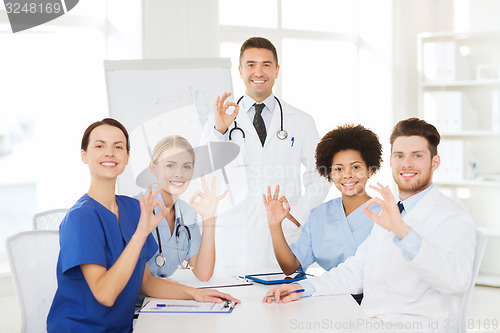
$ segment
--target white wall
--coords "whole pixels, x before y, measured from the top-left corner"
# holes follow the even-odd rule
[[[393,0],[394,6],[394,52],[393,103],[393,122],[412,116],[418,115],[417,61],[417,34],[421,32],[441,32],[452,31],[456,28],[463,31],[463,27],[472,32],[485,31],[500,31],[500,20],[498,14],[500,10],[500,0]],[[459,6],[470,10],[470,13],[463,16],[455,11]]]
[[[394,59],[393,66],[394,70],[393,85],[393,121],[394,125],[399,120],[418,115],[417,60],[417,34],[421,32],[442,31],[453,31],[453,0],[393,0],[394,4]]]
[[[218,18],[218,0],[143,0],[143,58],[194,58],[219,57]]]
[[[468,0],[468,4],[470,11],[470,20],[469,22],[470,30],[479,32],[486,31],[500,31],[500,19],[499,15],[500,11],[500,0]]]

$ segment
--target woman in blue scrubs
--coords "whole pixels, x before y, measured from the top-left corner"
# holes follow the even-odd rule
[[[128,162],[130,145],[127,131],[117,120],[106,118],[89,126],[83,136],[81,148],[81,159],[89,167],[91,182],[89,189],[68,212],[60,227],[60,252],[57,267],[58,287],[47,320],[47,332],[131,332],[135,303],[141,289],[147,295],[160,298],[183,299],[194,299],[199,301],[218,302],[225,300],[238,301],[229,295],[214,291],[195,289],[151,276],[147,263],[157,250],[156,243],[150,234],[168,213],[161,202],[154,197],[159,193],[149,190],[137,200],[126,196],[115,195],[116,179],[123,171]],[[161,211],[157,216],[152,213],[156,206]]]
[[[297,242],[288,245],[283,234],[281,223],[290,211],[290,207],[284,195],[278,199],[279,193],[279,184],[276,188],[275,194],[271,194],[271,188],[268,187],[267,196],[263,195],[264,203],[266,207],[269,228],[271,233],[274,251],[279,264],[285,274],[291,274],[300,269],[305,272],[308,267],[315,262],[327,271],[343,262],[350,256],[354,255],[358,247],[370,233],[374,222],[366,216],[362,209],[370,197],[365,191],[366,181],[380,168],[382,148],[376,134],[360,125],[345,125],[340,126],[326,134],[317,145],[316,152],[316,167],[319,173],[333,183],[341,193],[341,197],[328,201],[311,210],[309,217],[302,230]],[[377,206],[373,206],[373,211],[378,214],[381,209]]]
[[[215,263],[215,214],[218,201],[224,198],[228,191],[217,197],[215,188],[216,180],[214,176],[210,190],[207,185],[202,175],[201,179],[203,190],[197,191],[188,203],[178,197],[187,190],[193,174],[195,158],[193,147],[186,139],[180,136],[167,136],[159,141],[153,149],[150,170],[156,177],[160,191],[157,198],[165,207],[168,212],[165,218],[159,224],[157,230],[153,231],[153,235],[158,243],[158,251],[149,262],[149,268],[152,275],[164,278],[170,276],[180,267],[184,268],[191,267],[194,274],[199,280],[208,281],[212,276]],[[197,213],[201,216],[203,227],[203,235],[201,235],[197,222]]]

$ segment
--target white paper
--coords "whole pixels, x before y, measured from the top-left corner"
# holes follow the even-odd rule
[[[203,312],[201,313],[210,312],[231,312],[235,305],[234,303],[225,301],[218,303],[199,302],[192,300],[173,300],[167,299],[147,298],[146,303],[139,312],[144,313],[183,313],[187,312],[196,313]]]
[[[220,288],[224,287],[254,285],[243,277],[240,277],[228,275],[213,276],[209,281],[201,281],[189,270],[177,270],[170,278],[182,284],[195,288]]]

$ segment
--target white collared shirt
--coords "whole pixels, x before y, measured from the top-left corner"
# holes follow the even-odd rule
[[[265,106],[262,112],[262,116],[266,127],[266,131],[269,131],[269,129],[274,110],[276,106],[276,100],[273,93],[262,102]],[[251,123],[255,115],[255,109],[254,105],[255,103],[259,104],[252,98],[245,94],[241,102],[240,101],[240,106],[242,110],[246,111],[249,117]]]

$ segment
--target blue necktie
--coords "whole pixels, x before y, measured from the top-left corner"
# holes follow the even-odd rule
[[[399,212],[402,213],[404,209],[404,206],[402,202],[400,200],[397,204],[399,209]]]
[[[262,145],[263,147],[265,142],[266,136],[266,131],[265,124],[263,118],[261,114],[265,105],[266,104],[258,104],[254,103],[255,111],[255,115],[253,120],[253,124],[256,130]]]

